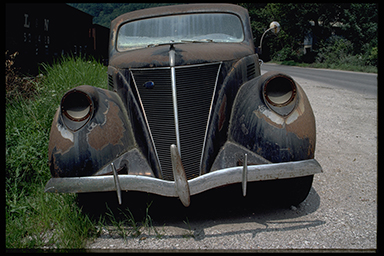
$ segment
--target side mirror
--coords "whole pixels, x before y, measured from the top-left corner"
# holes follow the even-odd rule
[[[274,21],[270,23],[269,29],[266,30],[263,34],[261,38],[259,47],[258,48],[258,54],[261,54],[262,52],[262,41],[264,36],[268,31],[273,30],[271,31],[275,34],[279,33],[280,29],[280,24],[278,22]]]
[[[278,22],[274,21],[270,23],[270,29],[272,29],[272,32],[276,34],[280,32],[280,24]]]

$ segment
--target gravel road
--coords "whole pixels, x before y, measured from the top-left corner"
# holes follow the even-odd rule
[[[240,186],[234,186],[193,196],[190,208],[184,208],[177,199],[152,196],[153,203],[148,210],[152,221],[152,228],[141,228],[141,235],[122,237],[122,233],[114,226],[99,227],[101,236],[89,242],[86,248],[92,250],[126,250],[131,251],[144,250],[194,250],[198,249],[213,250],[289,250],[293,249],[376,250],[377,244],[377,95],[367,94],[293,76],[296,81],[303,87],[311,103],[316,118],[317,138],[315,157],[323,168],[323,173],[315,175],[312,188],[306,200],[297,207],[279,207],[263,200],[263,191],[256,192],[253,197],[242,198]],[[127,192],[122,200],[130,203],[128,207],[136,207],[145,213],[145,205],[139,201],[148,196],[133,192]],[[116,194],[112,194],[110,201],[117,201]],[[143,219],[144,214],[138,214],[137,220]],[[127,231],[129,226],[121,226]]]

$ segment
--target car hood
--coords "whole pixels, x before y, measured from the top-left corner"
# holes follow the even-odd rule
[[[175,54],[176,59],[175,66],[189,65],[232,60],[243,58],[242,57],[254,54],[254,50],[248,45],[243,43],[187,43],[183,44],[174,44]],[[141,68],[164,67],[169,67],[169,55],[170,45],[163,45],[117,53],[110,58],[109,65],[118,68]]]

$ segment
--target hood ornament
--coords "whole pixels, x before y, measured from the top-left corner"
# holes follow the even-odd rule
[[[144,83],[143,86],[144,87],[147,89],[153,89],[153,88],[155,84],[153,81],[148,81]]]

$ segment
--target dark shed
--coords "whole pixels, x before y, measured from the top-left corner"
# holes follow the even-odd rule
[[[76,55],[100,55],[96,46],[105,46],[99,43],[95,43],[97,32],[93,32],[95,26],[92,22],[93,16],[83,12],[64,3],[52,4],[53,3],[37,4],[6,4],[6,49],[11,53],[18,51],[19,55],[16,60],[16,65],[21,68],[22,73],[36,74],[38,70],[38,63],[46,62],[51,63],[54,58],[69,53]],[[108,35],[104,40],[108,43]],[[109,30],[105,27],[104,30]],[[101,39],[97,38],[100,42]]]

